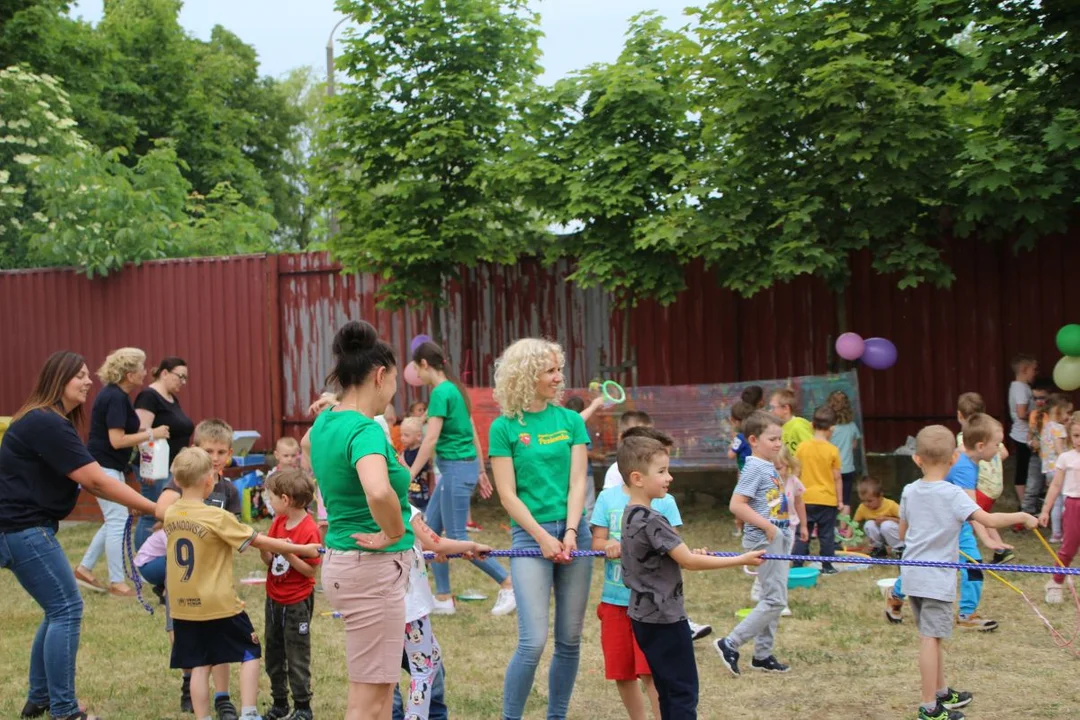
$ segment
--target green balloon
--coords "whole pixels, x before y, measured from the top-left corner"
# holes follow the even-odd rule
[[[1069,324],[1062,327],[1057,334],[1056,341],[1058,349],[1065,355],[1071,357],[1080,357],[1080,324]]]
[[[1053,374],[1053,379],[1058,388],[1065,392],[1069,392],[1080,389],[1080,357],[1064,357],[1059,360],[1054,369]]]

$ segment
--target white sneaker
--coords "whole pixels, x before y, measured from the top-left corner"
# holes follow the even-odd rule
[[[760,602],[761,598],[761,586],[759,580],[755,579],[751,589],[750,595],[751,601],[755,603]]]
[[[500,589],[497,598],[497,600],[491,612],[495,616],[503,616],[513,613],[516,609],[516,599],[513,588],[508,589]]]
[[[712,626],[707,624],[700,625],[688,619],[688,623],[691,633],[692,640],[695,641],[707,637],[712,633]]]
[[[789,607],[785,606],[785,607],[781,613],[781,617],[788,617],[792,616],[792,612]]]
[[[1063,592],[1062,585],[1057,584],[1052,579],[1045,585],[1045,602],[1049,604],[1059,604],[1063,603]]]
[[[456,607],[453,598],[442,600],[435,598],[432,613],[436,615],[452,615],[456,613]]]

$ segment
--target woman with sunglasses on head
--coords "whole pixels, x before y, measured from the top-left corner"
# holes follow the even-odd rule
[[[163,426],[168,427],[169,465],[182,449],[190,445],[195,425],[182,409],[178,394],[186,385],[189,377],[187,364],[182,358],[171,356],[162,360],[152,374],[154,380],[137,395],[134,405],[142,426],[148,428]],[[155,479],[142,478],[142,495],[155,503],[169,481],[169,477]],[[154,523],[152,518],[144,517],[139,520],[134,535],[136,550],[152,534]]]

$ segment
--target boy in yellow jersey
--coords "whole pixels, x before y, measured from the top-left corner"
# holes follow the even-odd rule
[[[201,448],[185,448],[173,461],[172,472],[181,496],[165,511],[164,528],[168,540],[166,584],[175,635],[170,664],[171,668],[192,668],[191,697],[196,719],[210,719],[209,677],[212,666],[240,662],[241,719],[253,720],[259,717],[256,705],[260,667],[261,649],[252,625],[235,590],[232,553],[251,546],[274,553],[292,553],[300,557],[318,558],[321,548],[318,544],[296,545],[266,537],[238,521],[235,516],[222,508],[206,504],[206,499],[212,494],[217,478],[210,456]]]

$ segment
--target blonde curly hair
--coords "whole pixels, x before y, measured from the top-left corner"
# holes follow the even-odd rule
[[[103,384],[117,384],[124,380],[127,374],[137,371],[140,365],[145,366],[146,355],[142,349],[128,347],[115,350],[109,354],[101,367],[97,370],[97,374]]]
[[[535,338],[525,338],[512,343],[496,361],[494,374],[495,384],[493,395],[503,415],[524,422],[523,413],[536,398],[536,386],[538,377],[550,366],[552,354],[560,367],[565,363],[565,356],[561,346],[551,341]],[[554,404],[561,404],[562,396],[561,388],[557,396],[553,399]]]

